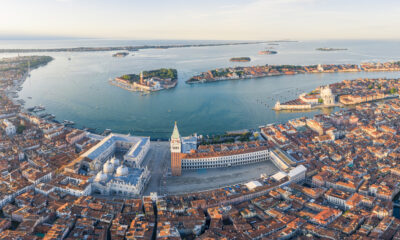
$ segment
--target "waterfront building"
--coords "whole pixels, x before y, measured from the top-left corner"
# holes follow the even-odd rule
[[[323,104],[327,106],[331,106],[335,104],[335,97],[332,92],[328,84],[327,86],[323,87],[320,88],[320,94],[322,101],[323,99]]]
[[[284,103],[280,103],[280,101],[277,101],[274,107],[274,110],[304,110],[311,109],[312,107],[311,103],[307,103],[301,100],[302,99],[297,99]]]

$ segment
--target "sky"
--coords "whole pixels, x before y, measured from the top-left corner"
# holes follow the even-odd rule
[[[279,40],[283,39],[300,40],[343,39],[400,39],[400,0],[394,0],[17,0],[0,0],[0,37],[15,36],[39,36],[101,38],[122,39],[177,39],[220,40]]]

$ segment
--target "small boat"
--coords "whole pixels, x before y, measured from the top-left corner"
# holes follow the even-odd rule
[[[35,106],[33,110],[33,112],[37,113],[36,112],[44,111],[45,109],[46,108],[40,105],[39,106]]]
[[[49,116],[51,114],[46,113],[43,113],[38,115],[40,118],[45,118]]]
[[[47,119],[51,120],[49,119],[54,119],[56,116],[53,114],[49,114],[49,116],[47,116]]]
[[[70,62],[71,58],[71,57],[69,57],[68,59]]]
[[[64,120],[63,123],[65,126],[70,125],[74,125],[75,123],[75,122],[68,120]]]
[[[31,99],[33,98],[29,96],[29,97],[26,98]]]

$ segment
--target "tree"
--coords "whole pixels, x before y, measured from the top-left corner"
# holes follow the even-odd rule
[[[323,99],[321,98],[319,98],[318,101],[318,103],[322,104],[323,103]]]
[[[21,124],[17,126],[17,128],[16,132],[19,134],[21,134],[26,128],[26,126]]]

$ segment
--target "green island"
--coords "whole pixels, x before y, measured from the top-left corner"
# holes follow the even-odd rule
[[[250,62],[251,60],[251,58],[249,57],[234,57],[229,60],[232,62]]]
[[[175,87],[177,84],[178,74],[176,69],[160,68],[162,69],[151,70],[147,71],[143,71],[139,74],[126,74],[116,78],[110,81],[110,83],[117,86],[127,90],[133,91],[152,92]]]
[[[167,79],[169,78],[173,80],[176,80],[178,75],[176,69],[171,69],[161,68],[161,69],[145,71],[142,71],[143,77],[144,79],[148,78],[152,78],[156,77],[162,79]],[[126,74],[120,77],[126,80],[127,80],[132,83],[135,82],[139,82],[140,78],[140,74]]]
[[[349,49],[345,48],[329,48],[323,47],[325,48],[318,48],[315,50],[320,51],[344,51]]]

